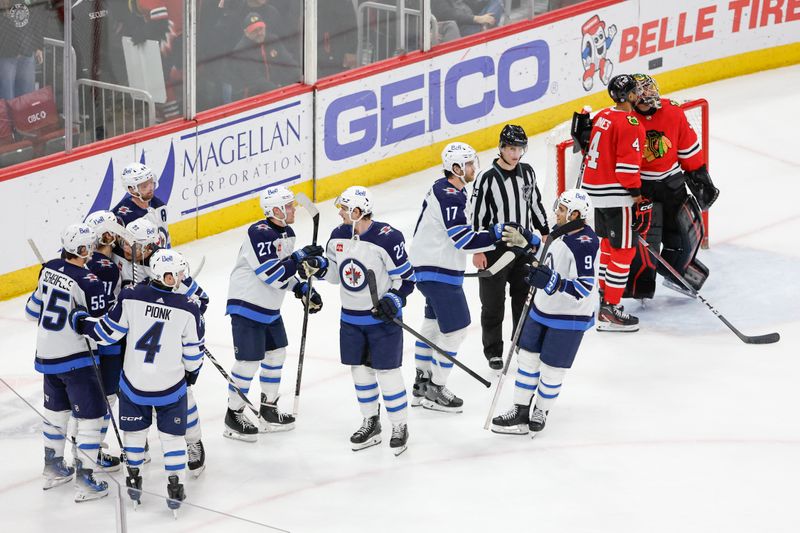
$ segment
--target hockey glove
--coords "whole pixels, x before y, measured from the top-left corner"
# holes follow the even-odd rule
[[[541,242],[540,238],[528,230],[516,224],[495,224],[495,235],[498,235],[497,226],[502,226],[499,238],[509,247],[516,247],[521,248],[525,251],[537,249]]]
[[[631,225],[632,230],[645,237],[650,228],[653,208],[653,202],[645,198],[644,198],[634,205],[633,213],[634,219]]]
[[[199,375],[199,369],[198,369],[194,371],[185,371],[185,381],[187,386],[191,386],[195,384]]]
[[[377,318],[387,323],[392,322],[397,316],[402,308],[405,304],[405,299],[394,290],[389,290],[379,301],[376,307],[372,310],[372,314]]]
[[[298,273],[302,279],[307,279],[312,276],[315,276],[319,279],[324,278],[327,272],[328,260],[322,256],[311,256],[303,259],[298,266]]]
[[[697,200],[699,205],[702,210],[708,210],[718,198],[720,190],[715,187],[712,181],[705,165],[698,169],[690,172],[685,172],[687,186],[690,190]]]
[[[324,250],[321,246],[315,245],[308,245],[303,247],[303,248],[292,253],[291,256],[295,263],[299,265],[302,260],[308,257],[317,256],[323,256]]]
[[[87,320],[90,316],[86,309],[86,308],[79,306],[70,311],[69,318],[70,327],[78,334],[83,335],[83,332],[86,326],[85,324]]]
[[[293,290],[295,297],[301,300],[304,306],[309,298],[308,294],[309,290],[308,282],[300,282],[295,285]],[[311,291],[309,307],[309,313],[313,314],[321,310],[323,306],[323,303],[320,295],[313,288]]]
[[[552,295],[560,288],[561,282],[561,276],[555,271],[546,265],[541,264],[530,271],[526,279],[527,283],[532,286],[544,290],[548,295]]]

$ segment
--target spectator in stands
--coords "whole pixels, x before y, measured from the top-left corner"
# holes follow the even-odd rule
[[[35,87],[35,64],[43,62],[43,36],[45,20],[44,5],[29,5],[21,0],[0,0],[0,98],[8,100],[33,91]]]
[[[329,76],[357,66],[356,58],[357,44],[357,21],[354,6],[351,0],[327,0],[318,3],[318,16],[318,78]]]
[[[302,71],[300,65],[279,41],[267,42],[268,29],[266,24],[259,14],[251,12],[243,20],[243,36],[235,48],[229,62],[229,78],[233,86],[234,98],[239,99],[269,91],[302,80]]]
[[[431,0],[431,12],[439,22],[450,21],[455,21],[458,26],[461,37],[468,36],[499,25],[504,12],[502,0]]]

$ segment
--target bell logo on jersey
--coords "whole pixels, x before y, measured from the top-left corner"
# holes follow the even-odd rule
[[[366,268],[359,262],[351,258],[340,267],[340,278],[344,287],[348,290],[353,291],[359,291],[366,285]]]

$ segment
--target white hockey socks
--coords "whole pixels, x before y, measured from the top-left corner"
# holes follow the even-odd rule
[[[286,357],[286,352],[285,348],[280,348],[275,350],[266,352],[264,360],[260,364],[261,369],[260,374],[261,390],[266,395],[268,403],[274,403],[278,397],[283,365]]]
[[[65,448],[66,440],[65,434],[67,430],[67,425],[70,418],[71,411],[67,410],[58,412],[44,409],[44,415],[46,420],[42,420],[42,429],[44,444],[45,447],[55,450],[55,457],[63,457]]]
[[[107,412],[105,416],[104,414],[101,430],[101,443],[105,442],[112,414],[111,412]],[[112,394],[107,396],[108,404],[112,410],[117,400],[117,394]]]
[[[350,366],[361,413],[364,418],[368,418],[377,415],[379,411],[379,405],[378,401],[379,397],[378,384],[376,377],[376,373],[374,369],[361,365]]]
[[[402,374],[400,368],[386,370],[377,370],[377,377],[380,387],[388,417],[393,426],[399,423],[405,423],[408,418],[408,405],[407,396]]]
[[[77,432],[76,436],[77,452],[77,458],[80,459],[85,468],[91,469],[96,463],[98,453],[100,448],[101,436],[101,431],[103,423],[103,417],[92,419],[77,419]]]
[[[258,361],[242,361],[236,360],[231,371],[231,377],[233,381],[245,396],[248,394],[251,382],[258,368]],[[228,407],[234,411],[238,411],[242,409],[245,403],[239,396],[233,387],[229,385],[228,390],[229,394]]]
[[[531,399],[535,393],[539,384],[540,376],[539,368],[540,364],[539,354],[520,349],[518,356],[518,366],[514,390],[514,403],[527,406],[530,405]]]
[[[185,438],[186,443],[195,443],[201,440],[202,435],[201,428],[199,421],[199,415],[197,405],[191,387],[187,387],[187,420]]]
[[[417,340],[415,344],[415,362],[416,368],[422,370],[426,377],[430,375],[432,370],[432,358],[433,350],[429,345],[421,341]],[[420,334],[432,342],[436,343],[439,332],[437,321],[433,319],[424,318],[423,321]]]
[[[164,458],[164,466],[167,476],[174,475],[178,475],[180,481],[182,484],[186,468],[186,445],[184,437],[170,434],[159,431],[159,438],[161,442]]]
[[[437,343],[440,348],[444,349],[451,357],[456,357],[459,348],[466,337],[467,331],[465,328],[447,333],[438,332]],[[435,385],[445,385],[454,364],[443,355],[436,351],[433,351],[432,358],[432,380]]]
[[[564,368],[553,367],[543,363],[541,366],[541,376],[539,384],[538,396],[536,402],[536,407],[545,412],[549,411],[559,396],[564,377],[568,369]]]
[[[145,456],[145,449],[149,428],[137,431],[124,431],[122,436],[128,465],[132,467],[141,467],[144,462]]]

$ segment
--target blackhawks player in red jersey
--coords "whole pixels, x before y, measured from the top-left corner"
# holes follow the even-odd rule
[[[632,111],[646,129],[646,141],[642,149],[643,160],[641,166],[642,194],[654,202],[652,225],[646,237],[651,247],[658,251],[663,244],[662,256],[696,289],[700,289],[708,275],[708,269],[695,257],[705,234],[700,212],[709,208],[719,194],[707,171],[703,149],[695,131],[678,103],[660,96],[657,84],[653,78],[644,74],[633,74],[638,98]],[[626,295],[637,298],[652,298],[655,291],[655,267],[644,246],[639,246],[632,264]],[[685,293],[682,285],[659,266],[659,271],[665,278],[665,285]],[[694,195],[686,194],[686,184]]]
[[[617,75],[609,81],[608,92],[617,105],[601,111],[593,118],[589,138],[581,145],[584,149],[582,188],[586,190],[593,204],[596,234],[601,238],[598,278],[601,295],[601,304],[596,327],[601,331],[638,331],[638,318],[625,313],[620,303],[629,274],[631,261],[635,254],[636,233],[646,234],[649,227],[652,204],[641,192],[640,166],[645,133],[639,121],[631,112],[637,97],[635,80],[629,75]]]

